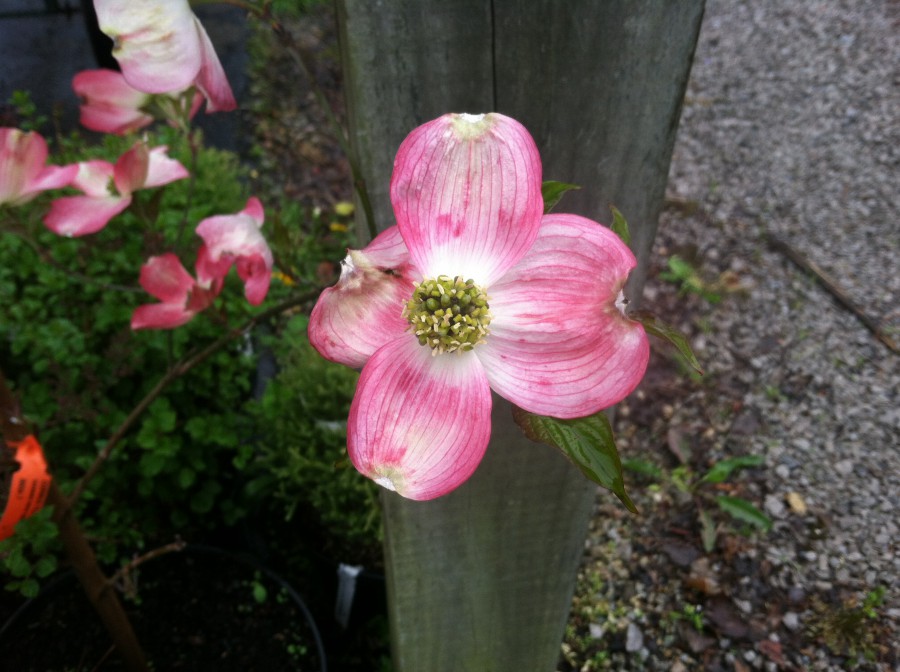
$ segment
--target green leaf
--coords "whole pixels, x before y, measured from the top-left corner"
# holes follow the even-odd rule
[[[178,477],[179,484],[181,488],[186,489],[193,485],[196,479],[196,472],[189,467],[185,466],[179,470]]]
[[[755,467],[764,464],[765,460],[764,456],[752,455],[746,455],[725,459],[715,464],[701,479],[701,481],[711,483],[720,483],[725,481],[734,471],[747,467]]]
[[[643,325],[647,332],[672,344],[692,368],[702,375],[703,371],[685,336],[672,327],[659,320],[656,316],[646,311],[636,311],[627,315],[632,319],[638,321]]]
[[[267,598],[267,592],[266,588],[262,584],[258,582],[254,582],[252,586],[252,590],[254,599],[258,604],[264,604]]]
[[[19,584],[19,592],[25,597],[30,599],[36,597],[41,589],[39,583],[36,579],[30,578],[23,581]]]
[[[556,181],[545,181],[542,185],[542,195],[544,203],[544,214],[549,213],[556,205],[560,200],[565,192],[572,190],[577,190],[581,188],[580,186]]]
[[[692,289],[697,289],[699,283],[696,277],[696,272],[692,265],[682,259],[678,255],[674,255],[667,260],[668,270],[660,272],[660,278],[669,282],[678,283],[690,284]]]
[[[521,427],[528,438],[560,449],[582,472],[587,478],[612,491],[632,513],[637,513],[636,507],[625,491],[622,466],[615,443],[610,422],[603,412],[587,417],[566,420],[532,414],[514,406],[513,413],[515,422]]]
[[[629,471],[658,480],[662,477],[662,470],[655,464],[649,461],[638,458],[631,458],[622,463],[624,468]]]
[[[141,457],[139,465],[142,475],[146,478],[153,478],[162,472],[168,461],[165,455],[158,453],[146,453]]]
[[[750,524],[766,532],[770,530],[773,524],[771,519],[763,513],[755,506],[746,500],[738,497],[726,496],[717,496],[716,501],[720,509],[734,518]]]
[[[49,555],[38,558],[34,566],[34,574],[39,578],[45,578],[54,572],[57,567],[57,561],[55,556]]]
[[[625,244],[630,247],[631,243],[631,238],[629,228],[626,220],[619,210],[611,204],[609,206],[613,216],[613,221],[610,227],[614,233],[616,233]]]
[[[718,534],[717,527],[708,511],[704,510],[700,510],[699,519],[701,526],[701,532],[700,532],[703,548],[706,553],[711,553],[714,549]]]
[[[31,565],[21,552],[21,549],[14,549],[5,562],[7,570],[16,578],[20,578],[28,576],[32,570]]]

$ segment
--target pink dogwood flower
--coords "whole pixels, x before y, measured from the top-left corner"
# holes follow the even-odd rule
[[[114,40],[113,56],[117,59],[127,82],[136,89],[148,93],[170,93],[196,86],[208,101],[207,111],[212,112],[233,110],[237,105],[224,71],[206,31],[191,10],[188,0],[93,0],[101,31]]]
[[[92,160],[78,164],[78,171],[72,185],[81,190],[84,195],[56,198],[44,220],[45,225],[57,234],[72,237],[76,237],[94,233],[105,227],[112,218],[125,210],[131,204],[133,192],[139,189],[160,186],[188,176],[188,172],[181,163],[166,154],[167,147],[161,146],[149,150],[144,143],[139,142],[119,158],[115,165],[103,160]]]
[[[72,182],[78,171],[77,164],[65,166],[47,166],[48,149],[45,140],[37,132],[25,132],[15,128],[0,128],[0,205],[9,204],[15,206],[24,204],[36,197],[42,191],[66,186]]]
[[[204,240],[213,267],[212,274],[224,279],[232,265],[236,265],[238,274],[245,285],[245,296],[251,305],[258,305],[265,299],[270,283],[273,264],[273,255],[260,230],[264,221],[264,210],[258,198],[251,197],[242,211],[232,215],[213,216],[200,222],[195,231]]]
[[[445,115],[414,130],[399,147],[391,183],[391,199],[398,224],[377,236],[365,250],[348,252],[338,284],[324,291],[311,314],[309,340],[327,358],[362,370],[348,420],[348,453],[357,470],[383,486],[411,499],[428,500],[448,493],[468,479],[482,459],[490,436],[491,390],[529,412],[561,418],[589,416],[623,399],[636,387],[646,368],[650,350],[644,328],[620,311],[623,286],[636,261],[628,247],[610,230],[578,215],[542,215],[541,164],[533,139],[517,121],[498,114]]]
[[[198,91],[193,94],[190,110],[182,108],[187,106],[186,91],[179,91],[167,94],[150,94],[137,90],[128,84],[121,72],[105,69],[80,71],[73,79],[73,89],[82,101],[80,108],[80,123],[88,129],[99,132],[122,135],[149,125],[155,120],[151,111],[156,111],[171,123],[176,124],[193,117],[202,104],[203,96]]]
[[[141,268],[139,283],[145,290],[161,302],[140,306],[132,314],[131,326],[132,330],[147,329],[171,329],[187,323],[198,313],[210,306],[221,291],[223,284],[222,278],[215,276],[206,246],[200,248],[195,268],[197,275],[196,280],[189,274],[175,254],[168,253],[150,258]]]

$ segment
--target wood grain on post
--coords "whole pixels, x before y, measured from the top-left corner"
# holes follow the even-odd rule
[[[639,298],[663,197],[681,107],[703,11],[703,0],[663,2],[656,0],[587,0],[515,2],[511,0],[339,0],[337,6],[351,136],[381,230],[395,223],[387,194],[394,156],[401,141],[415,126],[448,112],[501,112],[520,120],[532,133],[542,154],[544,178],[580,184],[583,190],[566,194],[558,209],[609,222],[608,203],[614,203],[628,219],[640,265],[629,282],[630,298]],[[511,421],[509,405],[495,396],[492,440],[483,463],[470,481],[444,498],[421,504],[387,493],[383,495],[386,528],[385,551],[394,662],[397,672],[548,672],[555,669],[595,493],[594,486],[552,449],[526,441]]]

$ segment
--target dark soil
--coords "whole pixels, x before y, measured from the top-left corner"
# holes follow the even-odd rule
[[[190,549],[153,560],[141,566],[130,578],[131,599],[125,599],[126,609],[147,657],[155,670],[178,670],[257,671],[288,670],[316,671],[324,669],[315,633],[304,607],[296,601],[286,586],[253,563],[214,550]],[[124,669],[101,623],[72,575],[65,575],[39,598],[23,609],[0,635],[0,648],[4,669],[20,672],[85,671],[112,671]]]

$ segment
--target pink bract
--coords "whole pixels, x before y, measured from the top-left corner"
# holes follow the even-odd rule
[[[353,463],[364,475],[410,499],[432,499],[454,490],[476,470],[490,437],[491,389],[518,406],[536,414],[565,418],[589,416],[621,400],[637,386],[647,365],[649,346],[642,325],[626,318],[617,305],[635,258],[617,236],[597,223],[575,215],[542,215],[540,158],[532,138],[518,122],[499,114],[446,115],[414,130],[399,148],[391,182],[391,199],[398,222],[361,251],[349,251],[338,285],[324,291],[310,317],[309,339],[325,358],[362,369],[348,423],[348,452]],[[410,301],[419,282],[463,277],[488,297],[489,318],[464,348],[451,333],[420,346],[422,330],[409,327],[417,305]],[[479,301],[483,294],[472,293],[466,300]]]
[[[76,74],[72,83],[73,89],[82,101],[80,108],[80,123],[87,128],[99,132],[123,135],[134,130],[147,126],[153,122],[153,117],[141,109],[150,101],[150,94],[139,91],[130,86],[120,72],[104,69],[82,71]]]
[[[411,295],[415,282],[423,278],[411,265],[408,252],[398,227],[394,226],[379,234],[363,251],[351,250],[341,265],[341,276],[337,285],[324,290],[313,309],[310,319],[309,336],[311,344],[327,359],[355,368],[361,368],[378,349],[407,328],[407,323],[398,310]],[[367,319],[373,320],[382,325],[383,329],[357,329],[357,325]]]
[[[187,0],[93,0],[101,30],[115,41],[113,56],[117,59],[127,82],[136,89],[148,93],[170,93],[196,86],[208,100],[208,112],[233,110],[236,105],[229,83],[213,46],[203,26],[191,10]]]
[[[139,143],[122,155],[115,164],[100,160],[85,161],[79,164],[72,185],[82,191],[84,195],[58,198],[53,202],[44,222],[49,229],[60,235],[75,237],[91,234],[103,229],[113,217],[125,210],[131,204],[133,192],[140,189],[160,186],[188,176],[187,170],[176,160],[168,157],[165,145],[148,150],[144,143]]]
[[[255,197],[251,197],[242,211],[236,214],[214,216],[201,221],[195,231],[204,241],[214,273],[218,278],[225,278],[232,265],[236,265],[238,274],[245,285],[245,296],[252,305],[259,305],[264,299],[270,284],[274,258],[261,230],[264,220],[264,212],[261,202]]]
[[[171,329],[187,323],[198,313],[208,308],[221,291],[222,282],[208,273],[209,260],[207,250],[201,246],[196,265],[197,281],[186,271],[176,255],[169,253],[150,258],[141,268],[140,283],[145,290],[162,302],[137,307],[132,315],[131,326],[132,330],[149,329]]]
[[[78,166],[74,164],[67,166],[45,166],[48,155],[47,144],[37,132],[24,132],[16,128],[0,128],[0,205],[9,204],[14,206],[26,203],[43,191],[66,186],[72,182],[78,171]]]
[[[155,119],[147,110],[154,109],[160,117],[176,125],[185,119],[192,118],[202,104],[203,96],[198,92],[194,92],[190,110],[180,107],[187,104],[186,91],[177,91],[164,94],[149,94],[133,88],[125,79],[121,72],[105,69],[80,71],[73,79],[73,90],[81,98],[80,123],[87,128],[98,132],[123,135],[151,124]]]

